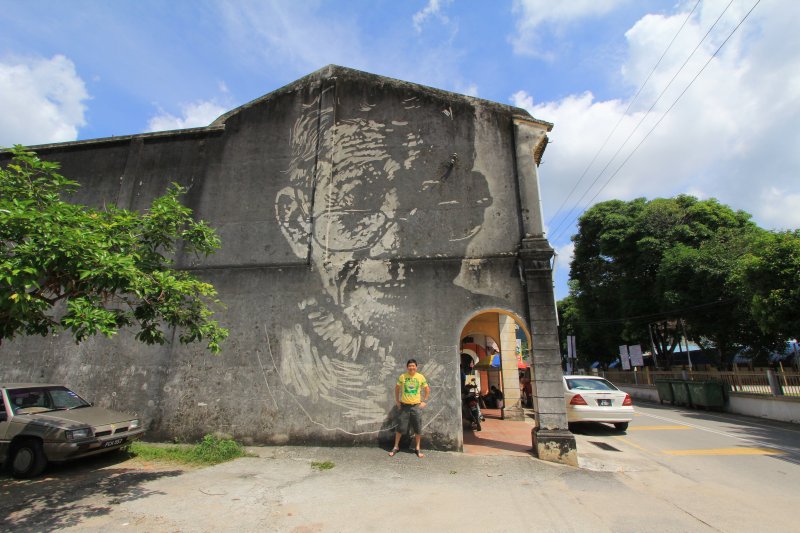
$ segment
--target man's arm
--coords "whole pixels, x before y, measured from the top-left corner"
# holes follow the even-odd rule
[[[421,407],[425,407],[427,403],[428,399],[430,395],[430,387],[426,384],[424,388],[423,387],[424,394],[424,398],[423,398],[421,403]]]
[[[395,389],[395,401],[397,406],[399,407],[400,405],[400,394],[401,388],[399,384],[396,384]]]

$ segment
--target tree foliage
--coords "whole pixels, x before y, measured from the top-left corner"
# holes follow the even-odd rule
[[[714,354],[730,357],[743,345],[764,351],[774,348],[789,335],[797,332],[798,275],[800,262],[797,232],[771,233],[756,226],[745,212],[735,211],[713,199],[701,201],[685,194],[669,199],[638,199],[627,202],[614,200],[596,204],[580,218],[571,271],[572,316],[566,323],[578,336],[579,347],[606,361],[613,358],[619,344],[630,343],[653,344],[660,360],[667,365],[679,339],[684,333]]]
[[[193,220],[191,210],[180,203],[186,189],[174,184],[142,214],[112,207],[96,209],[62,200],[79,185],[58,173],[59,164],[42,160],[34,153],[17,146],[11,150],[12,158],[0,171],[0,342],[18,335],[41,335],[66,330],[79,342],[99,333],[109,337],[125,326],[135,328],[137,340],[150,344],[164,344],[167,340],[167,330],[177,328],[181,343],[205,341],[209,350],[216,354],[228,333],[212,317],[210,306],[218,304],[214,287],[197,279],[190,273],[173,268],[175,252],[205,255],[215,252],[221,244],[213,229],[203,222]]]
[[[737,266],[734,279],[741,286],[755,321],[763,331],[773,332],[784,338],[800,338],[800,230],[778,232],[766,232],[754,239],[751,248],[743,255]]]

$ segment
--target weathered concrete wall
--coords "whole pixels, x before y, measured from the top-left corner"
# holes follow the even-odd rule
[[[439,449],[461,449],[461,423],[458,372],[458,337],[467,320],[481,309],[500,308],[525,318],[528,308],[517,259],[522,225],[516,172],[513,117],[527,114],[519,109],[330,66],[223,116],[209,128],[49,146],[39,150],[44,157],[62,162],[63,173],[84,184],[73,200],[94,205],[111,204],[142,210],[173,181],[188,186],[187,204],[221,234],[223,248],[211,258],[179,257],[177,262],[215,285],[227,307],[218,318],[232,332],[221,356],[208,355],[200,346],[142,346],[126,333],[76,346],[66,336],[19,339],[0,346],[0,379],[7,381],[51,381],[68,383],[99,404],[136,411],[151,420],[150,438],[195,438],[209,431],[226,431],[248,443],[365,443],[383,439],[392,432],[394,382],[409,357],[417,358],[434,391],[426,415],[426,438]]]

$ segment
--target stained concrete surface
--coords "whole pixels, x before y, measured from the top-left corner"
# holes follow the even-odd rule
[[[213,467],[183,471],[122,458],[103,458],[50,468],[42,479],[18,482],[2,475],[0,484],[0,529],[15,531],[183,531],[190,532],[223,531],[397,531],[419,528],[436,531],[709,531],[792,530],[795,526],[789,495],[785,502],[763,501],[758,492],[735,486],[723,495],[704,488],[703,483],[675,473],[629,448],[623,462],[615,451],[590,451],[586,439],[599,440],[596,436],[579,436],[583,469],[560,466],[519,455],[492,456],[430,451],[422,460],[406,449],[392,459],[380,448],[251,447],[256,455]],[[323,471],[313,468],[313,462],[332,461],[334,468]]]

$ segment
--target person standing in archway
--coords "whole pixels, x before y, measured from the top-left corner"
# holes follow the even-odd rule
[[[420,448],[422,427],[421,409],[425,408],[430,394],[430,388],[424,376],[417,371],[417,362],[414,358],[407,361],[407,371],[398,378],[395,388],[395,400],[399,411],[397,428],[394,446],[389,455],[394,456],[399,450],[399,445],[402,434],[408,430],[410,424],[415,436],[415,454],[420,458],[425,457]]]

